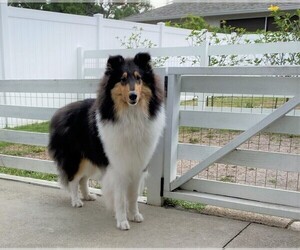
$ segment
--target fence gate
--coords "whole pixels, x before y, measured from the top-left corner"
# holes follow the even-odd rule
[[[178,199],[272,215],[300,219],[300,185],[299,181],[300,169],[300,93],[300,66],[278,66],[274,67],[236,67],[168,68],[167,103],[167,123],[164,140],[164,179],[163,197]]]

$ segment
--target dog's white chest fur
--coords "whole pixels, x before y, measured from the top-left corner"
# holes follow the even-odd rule
[[[154,119],[150,119],[136,106],[130,106],[118,121],[105,123],[101,122],[99,113],[97,116],[98,131],[103,143],[104,149],[109,159],[110,165],[114,168],[116,168],[121,171],[137,173],[141,173],[146,167],[150,160],[158,141],[164,127],[165,119],[164,108],[162,108]]]

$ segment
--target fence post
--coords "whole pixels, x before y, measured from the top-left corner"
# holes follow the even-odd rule
[[[168,75],[167,93],[166,110],[166,125],[164,147],[164,191],[171,191],[170,183],[176,179],[177,169],[177,151],[178,145],[179,123],[180,96],[181,86],[181,75]]]
[[[206,38],[205,41],[203,43],[203,54],[201,56],[200,66],[204,67],[209,66],[209,42]]]
[[[103,29],[103,20],[104,22],[103,14],[94,14],[95,19],[96,17],[97,27],[96,25],[97,31],[97,41],[96,48],[97,50],[101,50],[104,49],[104,37],[106,37],[102,34],[104,34]],[[101,66],[101,60],[100,58],[96,58],[95,61],[95,66],[96,68],[100,68]]]
[[[163,135],[160,139],[154,154],[149,164],[149,175],[146,181],[147,191],[147,203],[151,205],[161,206],[163,201],[162,196],[164,168],[164,144],[165,130],[163,134]],[[158,68],[154,70],[157,75],[158,75],[161,80],[161,84],[164,84],[164,80],[166,75],[166,68]]]
[[[163,47],[163,36],[164,32],[165,24],[164,22],[160,22],[156,24],[159,25],[159,40],[158,47]]]
[[[83,55],[83,51],[82,47],[78,47],[77,50],[77,79],[84,79],[84,69],[85,63]],[[85,94],[79,93],[77,93],[77,100],[81,100],[85,99]]]
[[[9,52],[9,43],[8,38],[9,40],[8,31],[8,17],[7,8],[8,8],[6,0],[3,0],[5,1],[0,2],[0,79],[9,79],[9,56],[8,58]]]
[[[96,17],[97,23],[97,47],[96,49],[98,50],[103,49],[104,45],[104,44],[103,40],[104,42],[103,29],[103,23],[104,17],[103,19],[103,14],[94,14],[95,19]]]
[[[84,64],[83,51],[82,47],[78,47],[77,50],[77,79],[82,79],[84,78],[84,74],[83,70],[84,68]]]
[[[7,1],[5,0],[1,2],[0,3],[0,80],[3,79],[8,79],[10,78],[9,71],[9,65],[10,61],[9,54],[9,45],[8,24]],[[6,92],[4,92],[3,97],[3,102],[5,106],[7,103],[7,96]],[[4,119],[4,127],[8,127],[8,119],[6,116]]]

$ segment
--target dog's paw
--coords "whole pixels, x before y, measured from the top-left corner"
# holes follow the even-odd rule
[[[129,222],[126,220],[119,222],[118,220],[117,223],[117,228],[119,228],[121,230],[129,230],[130,228]]]
[[[135,215],[131,215],[129,216],[129,220],[134,222],[141,223],[144,219],[142,214],[140,213],[136,213]]]
[[[77,207],[82,207],[84,203],[79,199],[75,200],[72,200],[72,206],[76,208]]]
[[[94,194],[89,194],[88,196],[84,197],[84,200],[89,201],[95,201],[97,198],[98,197]]]

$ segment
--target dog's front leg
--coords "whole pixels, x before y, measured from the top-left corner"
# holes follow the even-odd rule
[[[139,192],[140,180],[136,180],[131,182],[128,188],[128,198],[127,196],[128,202],[128,213],[129,211],[128,218],[129,220],[135,222],[142,222],[144,219],[142,215],[139,211],[138,206],[138,196]]]
[[[131,228],[127,219],[126,208],[126,201],[125,196],[126,188],[125,190],[122,186],[117,184],[114,191],[115,191],[114,198],[115,214],[117,222],[117,227],[122,230],[128,230]]]

